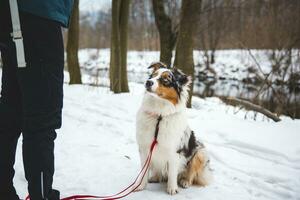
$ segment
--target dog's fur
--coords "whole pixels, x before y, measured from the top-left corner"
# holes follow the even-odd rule
[[[152,159],[150,165],[150,172],[148,171],[140,186],[137,190],[143,190],[146,186],[148,182],[158,182],[167,181],[167,192],[172,195],[178,193],[178,183],[181,187],[186,188],[193,184],[204,186],[208,185],[212,178],[211,172],[209,166],[209,160],[203,144],[196,140],[194,133],[188,126],[186,111],[186,105],[191,78],[175,68],[171,69],[166,67],[163,63],[157,62],[148,67],[153,69],[152,73],[146,83],[146,90],[142,104],[137,114],[137,126],[136,135],[140,153],[141,163],[144,164],[154,137],[155,129],[157,118],[161,115],[162,119],[159,125],[158,144],[154,150]]]

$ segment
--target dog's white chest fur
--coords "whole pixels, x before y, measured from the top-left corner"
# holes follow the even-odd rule
[[[179,159],[179,162],[181,159],[185,160],[185,158],[176,153],[179,148],[180,148],[181,140],[184,136],[184,133],[187,127],[187,121],[184,113],[180,112],[174,114],[163,117],[159,125],[159,130],[157,138],[158,143],[154,150],[152,159],[151,163],[153,168],[156,168],[156,170],[164,170],[161,172],[165,175],[167,166],[169,159]],[[158,116],[153,116],[146,112],[141,108],[137,116],[137,139],[139,146],[140,150],[150,149],[150,146],[154,138],[155,129],[157,122]]]

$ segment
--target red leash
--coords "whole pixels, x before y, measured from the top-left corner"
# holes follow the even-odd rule
[[[123,198],[127,196],[136,190],[141,184],[144,177],[146,173],[149,168],[152,155],[154,148],[157,143],[157,141],[156,139],[152,142],[149,154],[146,160],[142,169],[132,184],[120,192],[114,195],[106,196],[102,196],[82,195],[76,195],[69,197],[61,199],[64,200],[86,200],[90,199],[101,200],[112,200],[119,199]],[[135,184],[138,183],[137,185]]]
[[[123,198],[134,192],[142,183],[142,181],[144,178],[149,168],[153,152],[155,147],[158,142],[157,141],[157,137],[159,129],[159,124],[162,118],[161,116],[158,117],[156,126],[154,139],[151,145],[150,150],[150,151],[144,164],[141,170],[132,184],[120,192],[116,194],[108,196],[103,196],[83,195],[75,195],[61,199],[62,200],[92,200],[90,199],[99,200],[114,200]],[[25,199],[26,200],[30,200],[29,194]]]

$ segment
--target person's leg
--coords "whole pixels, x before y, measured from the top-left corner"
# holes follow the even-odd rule
[[[1,87],[0,110],[0,199],[11,200],[20,200],[13,185],[14,169],[15,157],[17,142],[20,135],[21,115],[21,101],[20,92],[17,79],[16,70],[17,72],[15,61],[15,50],[10,35],[11,29],[8,4],[3,2],[0,7],[0,25],[1,29],[0,34],[0,47],[2,62],[2,82]]]
[[[60,128],[61,124],[61,116],[63,93],[63,78],[64,56],[62,35],[60,25],[55,22],[25,13],[21,13],[20,17],[24,41],[25,52],[27,67],[23,69],[18,69],[18,78],[20,85],[22,97],[23,113],[23,155],[25,174],[28,184],[28,188],[31,200],[40,200],[46,198],[50,200],[59,199],[59,194],[52,190],[52,186],[54,171],[54,141],[56,137],[55,129]]]
[[[53,130],[39,130],[41,131],[33,132],[29,131],[23,133],[23,156],[26,178],[28,181],[28,188],[31,200],[46,199],[46,198],[50,199],[49,195],[50,196],[52,192],[52,187],[54,171],[54,141],[56,137],[56,132]],[[57,200],[60,198],[57,196]]]
[[[15,156],[18,139],[20,135],[20,131],[13,127],[13,123],[15,116],[15,112],[13,108],[8,108],[8,106],[0,102],[0,123],[1,121],[0,130],[0,186],[0,199],[13,200],[20,200],[13,185],[13,179],[15,171],[14,170]]]
[[[14,170],[15,156],[18,139],[20,135],[20,129],[16,127],[21,124],[16,120],[18,114],[15,108],[11,107],[7,104],[3,103],[0,99],[0,170],[0,199],[13,200],[19,200],[13,185],[13,179],[15,171]],[[2,76],[6,76],[4,72]],[[4,83],[6,82],[2,82],[2,84]]]

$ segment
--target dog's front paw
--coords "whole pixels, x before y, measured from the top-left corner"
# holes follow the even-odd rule
[[[160,181],[160,177],[157,175],[150,177],[148,181],[150,183],[159,183]]]
[[[168,194],[173,195],[177,194],[179,191],[178,187],[168,187],[167,190]]]
[[[139,187],[134,190],[134,192],[139,192],[145,189],[146,186],[144,185],[140,185]]]
[[[188,188],[191,184],[188,180],[184,179],[182,179],[179,181],[179,185],[183,188]]]

